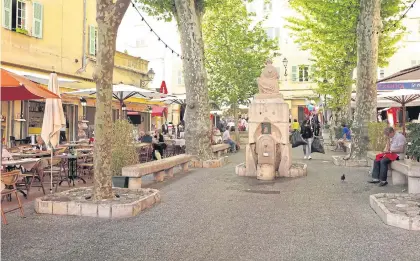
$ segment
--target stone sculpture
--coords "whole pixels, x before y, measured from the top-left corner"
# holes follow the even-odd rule
[[[279,92],[278,82],[279,76],[276,69],[272,64],[272,60],[268,60],[264,69],[263,70],[261,75],[257,80],[260,94],[278,94]]]
[[[278,83],[279,76],[275,67],[273,66],[271,61],[267,61],[261,75],[258,80],[259,93],[255,95],[254,99],[251,103],[249,109],[249,140],[246,146],[246,176],[255,176],[261,180],[273,180],[276,176],[285,177],[291,177],[291,159],[291,146],[289,142],[289,107],[280,93]]]

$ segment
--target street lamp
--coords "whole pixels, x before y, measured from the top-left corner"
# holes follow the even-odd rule
[[[288,62],[287,58],[284,58],[283,61],[282,61],[285,68],[284,77],[285,75],[285,79],[287,82],[287,75],[288,77],[287,72],[287,66]]]
[[[153,81],[155,74],[155,73],[151,67],[147,73],[147,79],[140,79],[140,87],[144,88],[145,86],[146,88],[147,83]]]
[[[80,101],[83,111],[83,120],[87,119],[86,118],[86,110],[87,102],[85,98],[84,100],[83,96],[81,99],[80,97]]]

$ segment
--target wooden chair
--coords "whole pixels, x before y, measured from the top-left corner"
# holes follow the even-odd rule
[[[50,176],[52,171],[52,177],[53,187],[55,184],[55,191],[59,190],[58,189],[59,184],[60,185],[62,181],[67,181],[69,188],[71,183],[66,174],[66,170],[67,162],[65,159],[55,158],[52,159],[48,157],[44,159],[48,162],[48,167],[44,168],[43,171],[43,177],[46,175]],[[63,154],[66,150],[68,148],[60,148],[54,152],[54,155],[57,156]]]
[[[165,150],[165,157],[168,157],[175,156],[175,145],[173,144],[169,144]]]
[[[43,185],[43,181],[42,164],[43,164],[42,160],[39,160],[34,167],[30,170],[21,173],[19,177],[23,177],[23,180],[16,183],[17,187],[23,187],[25,188],[27,192],[26,193],[28,197],[30,191],[32,187],[39,187],[42,189],[44,196],[45,194],[45,190]],[[35,179],[39,180],[39,184],[34,184]]]
[[[0,207],[3,221],[4,224],[7,224],[7,220],[4,214],[15,210],[20,209],[21,218],[22,217],[24,217],[24,214],[22,205],[19,197],[17,191],[16,184],[19,178],[20,174],[20,170],[14,170],[14,171],[2,173],[1,175],[1,179],[2,183],[7,187],[1,191],[1,198],[2,202],[5,197],[10,196],[11,198],[12,192],[13,194],[14,192],[18,202],[18,207],[5,211]]]
[[[140,149],[139,158],[141,163],[147,162],[150,161],[151,155],[150,150],[151,146],[147,147],[144,147]],[[153,152],[153,149],[152,150]]]

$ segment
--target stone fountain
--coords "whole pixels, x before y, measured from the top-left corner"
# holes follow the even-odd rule
[[[255,176],[261,180],[273,180],[276,176],[281,177],[294,177],[306,175],[306,164],[292,164],[291,155],[291,145],[289,141],[289,106],[284,100],[282,95],[279,91],[278,81],[279,76],[271,61],[267,61],[266,65],[261,75],[258,80],[259,93],[254,96],[254,100],[251,102],[248,113],[249,120],[248,124],[249,128],[249,140],[246,146],[246,162],[241,164],[236,167],[237,174],[241,176]]]

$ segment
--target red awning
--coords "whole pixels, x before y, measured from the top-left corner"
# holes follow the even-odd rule
[[[153,108],[152,106],[152,117],[158,116],[160,117],[165,116],[166,113],[167,115],[167,108],[165,107],[154,106]]]

